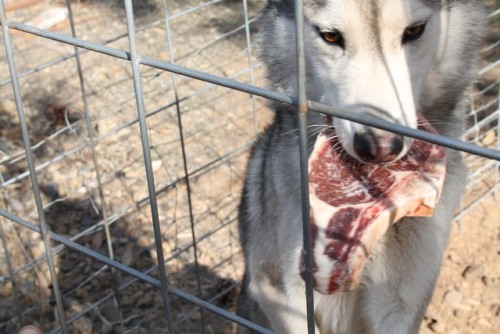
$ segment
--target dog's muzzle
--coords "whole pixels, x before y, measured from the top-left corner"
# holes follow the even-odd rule
[[[394,162],[405,156],[411,147],[413,142],[412,138],[407,137],[394,133],[376,128],[374,128],[360,124],[343,121],[336,123],[334,119],[333,123],[337,130],[340,141],[346,152],[361,162],[373,164]],[[371,118],[376,118],[399,124],[416,125],[416,116],[414,121],[410,120],[404,121],[395,119],[391,114],[380,109],[370,106],[363,105],[351,108],[351,110],[362,113]]]
[[[385,131],[376,129],[368,129],[365,131],[359,131],[354,134],[353,144],[353,148],[359,159],[367,163],[386,163],[394,161],[399,158],[404,148],[404,137],[400,135]]]

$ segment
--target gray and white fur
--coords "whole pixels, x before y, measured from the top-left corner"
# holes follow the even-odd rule
[[[464,129],[465,91],[473,79],[484,18],[481,0],[304,0],[307,98],[350,111],[362,112],[416,128],[418,113],[422,113],[441,135],[459,137]],[[246,270],[238,304],[238,314],[269,327],[278,333],[307,333],[307,323],[304,281],[300,274],[300,255],[302,248],[302,233],[299,161],[298,120],[294,107],[272,102],[275,113],[274,120],[254,145],[248,167],[239,214],[240,237],[244,253]],[[431,297],[440,269],[442,255],[447,244],[452,218],[464,188],[465,172],[459,152],[448,150],[447,174],[441,199],[432,218],[406,218],[392,226],[373,251],[363,271],[360,286],[354,291],[328,295],[314,294],[316,333],[417,333]],[[259,19],[259,55],[267,67],[268,79],[273,89],[292,95],[296,94],[297,81],[293,0],[269,0]],[[360,161],[373,163],[393,161],[403,157],[411,145],[411,140],[339,119],[333,119],[332,124],[345,151]],[[322,115],[311,112],[308,117],[310,143],[314,143],[318,130],[325,124]],[[338,38],[331,44],[326,38]],[[422,34],[413,39],[415,32]]]

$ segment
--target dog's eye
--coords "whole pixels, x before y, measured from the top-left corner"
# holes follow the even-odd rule
[[[406,43],[414,41],[421,37],[425,31],[426,23],[420,23],[422,24],[417,24],[406,28],[403,35],[403,41],[402,39],[403,44]]]
[[[343,48],[344,46],[344,42],[342,34],[338,31],[337,30],[327,31],[322,31],[318,29],[318,32],[322,39],[329,44],[334,45],[336,45]]]

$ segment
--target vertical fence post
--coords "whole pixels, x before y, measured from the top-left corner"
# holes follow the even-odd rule
[[[299,123],[300,155],[301,191],[302,207],[303,237],[303,251],[305,271],[306,301],[308,332],[310,334],[315,334],[315,329],[312,267],[312,247],[310,225],[310,211],[308,181],[308,147],[307,124],[307,116],[308,112],[307,103],[306,80],[305,52],[304,45],[304,21],[302,0],[295,0],[295,12],[296,46],[297,68],[298,77],[297,78],[297,108]]]
[[[152,164],[150,148],[143,96],[140,68],[140,60],[137,51],[135,31],[135,25],[133,12],[133,8],[131,0],[125,0],[126,13],[128,34],[130,50],[130,58],[132,69],[135,93],[143,151],[144,159],[152,219],[156,250],[158,258],[158,266],[161,285],[161,292],[164,309],[166,313],[168,332],[170,334],[174,333],[168,289],[168,282],[166,274],[161,232],[159,220],[158,208]]]
[[[196,281],[198,297],[202,297],[200,273],[198,259],[198,249],[194,224],[194,219],[191,192],[191,187],[185,143],[180,103],[177,82],[177,77],[175,73],[171,73],[171,77],[172,81],[175,98],[175,103],[180,141],[184,175],[186,184],[186,194],[188,202],[188,209],[190,222],[191,236],[193,247],[193,252],[195,264],[194,266],[196,274]],[[163,4],[167,37],[167,43],[171,64],[175,64],[175,60],[170,23],[169,11],[168,9],[167,0],[163,0]],[[202,333],[205,333],[205,316],[202,308],[199,309],[200,315]]]
[[[254,70],[252,56],[252,49],[250,31],[250,26],[248,10],[248,0],[242,0],[243,2],[244,13],[245,29],[245,34],[247,51],[247,55],[249,67],[250,84],[253,86],[255,83],[254,74]],[[256,105],[255,97],[252,93],[251,99],[253,115],[254,131],[256,136],[258,133],[258,123]]]
[[[111,260],[114,260],[114,253],[107,210],[103,190],[99,164],[98,164],[93,131],[90,118],[90,113],[89,109],[85,84],[80,56],[80,49],[74,45],[75,58],[79,80],[80,88],[82,99],[86,130],[87,130],[89,145],[91,150],[92,162],[95,172],[99,198],[101,203],[102,218],[103,222],[107,248],[108,248],[108,254]],[[113,283],[114,292],[113,303],[118,313],[121,331],[124,331],[122,310],[118,292],[118,285],[117,272],[114,267],[110,267]],[[66,0],[66,3],[72,36],[76,39],[76,32],[71,0]]]
[[[63,333],[67,333],[65,321],[64,308],[52,252],[51,241],[47,224],[41,196],[40,189],[34,162],[28,128],[26,123],[24,110],[16,67],[13,52],[13,46],[10,37],[9,29],[6,16],[4,2],[0,0],[0,22],[2,29],[3,36],[10,76],[17,109],[25,153],[33,191],[35,202],[37,209],[43,242],[47,256],[47,261],[50,273],[52,290],[55,298],[57,319],[62,329]]]

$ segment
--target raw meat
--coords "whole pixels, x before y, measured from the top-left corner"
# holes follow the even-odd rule
[[[309,180],[311,229],[313,246],[313,274],[315,290],[326,295],[338,291],[348,291],[353,289],[359,284],[360,274],[371,251],[390,226],[406,216],[431,216],[441,191],[446,170],[446,161],[445,148],[419,140],[414,140],[413,145],[405,157],[391,164],[364,164],[356,160],[343,151],[332,129],[326,129],[319,134],[309,161]],[[419,128],[429,132],[436,132],[428,125],[424,125]],[[301,271],[303,277],[304,271],[302,266]]]

